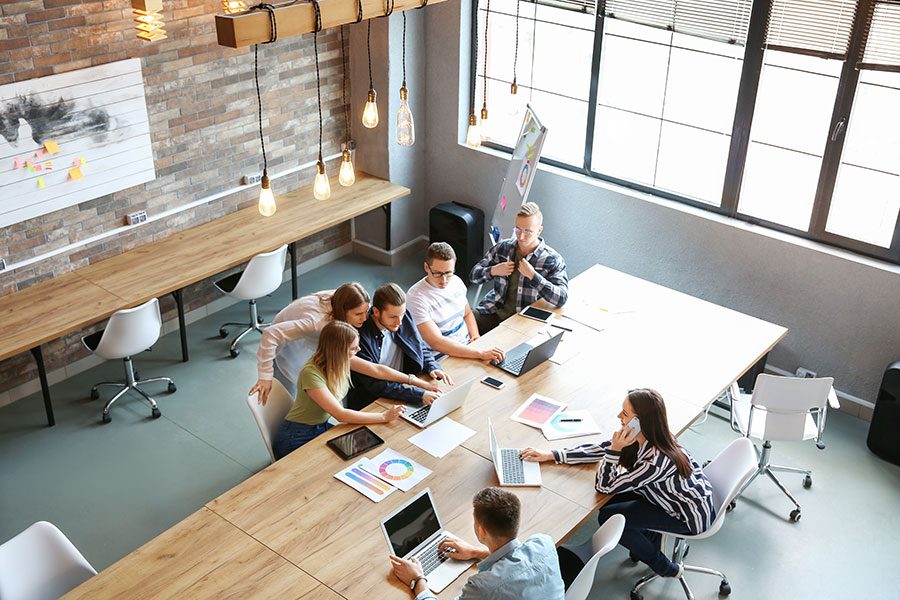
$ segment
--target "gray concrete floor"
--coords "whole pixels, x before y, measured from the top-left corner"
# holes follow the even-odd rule
[[[244,399],[255,378],[256,338],[248,336],[238,359],[229,359],[226,343],[217,337],[219,323],[246,319],[246,305],[239,304],[188,326],[191,362],[181,363],[178,332],[163,336],[153,350],[135,357],[135,366],[146,377],[165,375],[175,379],[179,391],[169,396],[161,384],[156,395],[163,417],[152,421],[148,405],[129,396],[114,407],[110,425],[98,423],[103,400],[91,401],[88,393],[93,382],[122,378],[121,362],[111,361],[51,387],[58,425],[47,429],[38,394],[0,409],[0,540],[6,540],[35,521],[48,520],[58,525],[98,570],[104,568],[168,528],[267,464],[267,455]],[[877,459],[864,447],[868,423],[835,411],[828,416],[827,449],[819,452],[812,443],[775,445],[774,462],[813,468],[814,486],[803,490],[800,476],[784,475],[783,480],[804,506],[800,523],[787,522],[791,504],[768,480],[758,480],[739,502],[716,537],[694,543],[687,562],[720,569],[730,577],[734,598],[900,598],[900,570],[896,566],[896,541],[900,532],[900,468]],[[355,257],[346,257],[301,277],[301,294],[328,288],[355,279],[371,290],[389,279],[407,288],[423,274],[417,258],[390,269]],[[633,582],[645,572],[642,566],[632,565],[619,547],[601,561],[591,599],[626,598]],[[735,437],[724,420],[712,416],[682,436],[681,442],[700,460],[711,458]],[[259,300],[260,313],[269,318],[291,300],[287,284],[271,297]],[[718,597],[718,579],[688,574],[697,599]],[[677,582],[669,580],[645,587],[646,599],[684,597]],[[576,543],[592,534],[592,520],[572,537]]]

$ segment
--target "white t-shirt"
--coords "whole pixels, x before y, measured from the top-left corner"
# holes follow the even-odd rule
[[[443,289],[432,286],[424,277],[410,288],[407,294],[407,307],[415,325],[428,321],[434,321],[444,337],[463,344],[467,344],[470,338],[464,319],[466,308],[468,304],[466,287],[460,277],[454,275],[447,286]]]

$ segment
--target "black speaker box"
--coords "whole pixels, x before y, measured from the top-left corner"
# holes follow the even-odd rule
[[[474,265],[483,257],[485,236],[484,213],[480,209],[454,202],[440,203],[431,209],[429,215],[429,222],[430,226],[429,235],[431,242],[446,242],[453,248],[457,256],[456,273],[468,284],[469,273]]]
[[[883,459],[900,466],[900,361],[893,363],[886,369],[876,401],[867,439],[867,444],[870,450]]]

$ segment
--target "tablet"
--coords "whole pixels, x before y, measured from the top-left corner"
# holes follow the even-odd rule
[[[384,443],[384,441],[367,427],[364,426],[329,440],[326,443],[329,447],[345,460],[352,458]]]
[[[553,313],[544,310],[538,309],[532,306],[528,306],[520,314],[523,316],[543,322],[549,321],[553,315]]]

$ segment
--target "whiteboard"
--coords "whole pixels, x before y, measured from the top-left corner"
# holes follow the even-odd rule
[[[505,237],[511,237],[517,212],[526,201],[535,176],[542,148],[548,129],[541,124],[530,105],[527,105],[525,115],[510,161],[507,174],[501,186],[501,190],[488,233],[488,242],[491,247]]]
[[[140,59],[130,59],[99,66],[0,86],[0,227],[7,226],[156,179]]]

